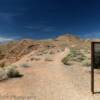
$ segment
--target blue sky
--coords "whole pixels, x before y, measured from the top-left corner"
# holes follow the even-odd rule
[[[9,40],[23,38],[33,38],[37,39],[44,38],[53,38],[61,34],[63,34],[69,32],[73,34],[78,35],[82,37],[92,38],[93,37],[100,37],[100,0],[0,0],[0,39],[2,40],[7,39]]]

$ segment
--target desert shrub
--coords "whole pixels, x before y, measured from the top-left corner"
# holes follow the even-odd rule
[[[39,56],[43,55],[48,54],[48,49],[43,49],[37,52],[38,57]]]
[[[81,62],[87,58],[84,54],[80,52],[80,50],[75,49],[71,49],[69,54],[67,56],[62,59],[62,61],[65,65],[69,65],[69,61],[72,61]]]
[[[16,68],[17,67],[9,66],[11,67],[0,68],[0,81],[6,80],[10,78],[14,78],[24,76],[21,74],[20,73]]]
[[[22,64],[21,66],[24,68],[27,68],[32,67],[28,64]]]
[[[6,56],[4,54],[0,54],[0,60],[1,60]]]
[[[88,59],[86,59],[82,61],[82,65],[85,66],[91,66],[91,61]]]
[[[70,52],[69,56],[70,54],[70,58],[71,60],[80,62],[86,59],[87,58],[84,54],[80,52],[80,50],[75,49],[71,49]]]
[[[53,59],[49,56],[48,55],[45,59],[45,61],[53,61]]]
[[[56,46],[50,45],[45,46],[49,49],[51,49],[55,47]]]
[[[57,52],[61,52],[62,51],[58,49]]]
[[[20,73],[15,67],[9,66],[11,67],[7,67],[5,68],[5,72],[6,72],[8,77],[11,78],[22,77],[24,75],[20,74]]]
[[[66,48],[61,48],[62,53],[65,49]]]
[[[16,69],[18,66],[16,65],[11,65],[11,67]]]
[[[40,59],[42,58],[37,57],[32,58],[36,61],[42,60]]]
[[[70,56],[67,56],[62,59],[63,64],[68,65],[69,65],[69,62]]]
[[[0,81],[8,79],[8,75],[7,74],[3,68],[0,68]]]
[[[31,61],[35,60],[33,59],[35,58],[30,58]]]
[[[42,56],[44,54],[41,52],[36,53],[37,56]]]
[[[5,67],[5,62],[1,62],[0,65],[1,68]]]
[[[44,54],[47,54],[49,52],[45,50],[46,51],[41,52]]]
[[[54,51],[50,51],[49,54],[51,54],[51,55],[56,53]]]

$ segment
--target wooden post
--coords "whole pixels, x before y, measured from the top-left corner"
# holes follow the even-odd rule
[[[94,93],[94,42],[91,42],[91,91],[93,95]]]

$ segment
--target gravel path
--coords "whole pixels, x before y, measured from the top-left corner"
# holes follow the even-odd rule
[[[80,64],[76,63],[72,65],[68,66],[63,65],[61,62],[61,59],[70,51],[67,49],[66,48],[65,52],[54,55],[53,59],[55,59],[54,61],[48,62],[32,62],[33,66],[29,68],[24,68],[20,69],[24,75],[24,77],[20,79],[14,79],[5,81],[0,83],[0,100],[100,100],[100,95],[98,94],[94,95],[96,96],[91,95],[90,88],[90,75],[89,71],[90,69],[85,67],[83,68]],[[20,63],[22,62],[21,60]],[[9,96],[7,97],[4,96]]]

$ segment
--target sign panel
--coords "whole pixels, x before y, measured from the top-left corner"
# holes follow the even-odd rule
[[[94,65],[94,68],[100,68],[100,43],[98,42],[99,43],[94,43],[94,63],[93,61]]]
[[[94,95],[95,92],[94,91],[94,69],[99,69],[100,67],[100,42],[92,42],[91,45],[91,91]]]

